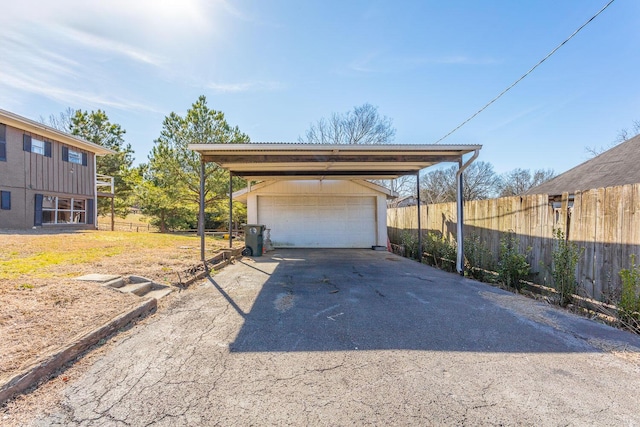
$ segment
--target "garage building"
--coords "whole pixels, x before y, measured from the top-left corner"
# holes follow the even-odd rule
[[[458,223],[457,228],[457,271],[463,271],[463,250],[462,171],[479,156],[480,145],[405,145],[396,144],[362,145],[265,143],[243,144],[190,144],[189,148],[199,153],[201,158],[201,188],[204,188],[204,164],[214,162],[230,172],[230,177],[239,176],[258,184],[237,195],[247,202],[248,222],[264,224],[272,230],[271,240],[275,246],[328,248],[386,246],[386,197],[392,195],[369,181],[394,179],[401,176],[412,175],[419,178],[420,170],[444,162],[458,163],[457,182]],[[201,195],[200,208],[201,228],[204,221],[204,202]],[[201,257],[204,262],[204,233],[201,233]],[[420,215],[418,214],[418,242],[421,246]],[[419,196],[419,179],[415,179],[417,184],[416,192]],[[230,206],[233,200],[230,181]],[[229,218],[230,230],[234,221]],[[464,161],[463,155],[472,154]]]
[[[282,180],[278,181],[266,181],[234,194],[234,200],[241,201],[247,205],[247,222],[253,224],[264,224],[269,230],[273,247],[327,248],[367,248],[387,245],[386,200],[393,197],[391,191],[378,185],[362,180]]]

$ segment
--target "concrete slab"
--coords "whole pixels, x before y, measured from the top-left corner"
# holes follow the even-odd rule
[[[144,297],[150,298],[154,298],[157,300],[159,300],[163,298],[173,292],[175,290],[169,286],[165,287],[154,289],[145,294]]]
[[[119,278],[106,282],[100,284],[105,287],[120,288],[125,285],[123,277],[117,277]]]
[[[383,252],[368,250],[279,250],[259,258],[241,260],[209,278],[205,283],[173,296],[170,305],[109,350],[83,376],[71,379],[64,387],[62,401],[46,410],[31,425],[318,425],[639,425],[640,337],[572,315],[554,307]]]
[[[142,276],[131,275],[130,277],[129,275],[129,282],[132,283],[143,283],[152,282],[154,281],[150,279]]]
[[[132,293],[136,295],[141,296],[145,294],[151,290],[153,286],[153,282],[141,282],[137,283],[131,283],[116,289],[124,293]]]
[[[106,283],[121,277],[117,275],[101,274],[97,273],[92,273],[75,278],[75,280],[84,281],[88,281],[102,283]]]

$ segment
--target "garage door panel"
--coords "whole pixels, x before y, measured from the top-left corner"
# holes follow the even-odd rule
[[[375,206],[376,197],[358,197],[336,196],[327,197],[317,196],[258,196],[258,221],[271,229],[271,240],[275,246],[314,247],[347,247],[352,248],[369,247],[376,243]]]

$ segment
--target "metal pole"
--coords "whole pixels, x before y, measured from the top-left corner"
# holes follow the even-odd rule
[[[456,269],[459,274],[464,275],[464,245],[463,226],[464,222],[463,213],[463,205],[464,201],[463,196],[463,174],[461,173],[456,175],[457,193],[457,250]],[[462,158],[459,161],[459,171],[462,167]]]
[[[111,201],[111,231],[114,231],[115,227],[115,208],[114,195],[112,192]]]
[[[233,226],[233,214],[232,210],[233,202],[233,190],[232,181],[233,175],[231,171],[229,171],[229,248],[231,249],[233,246],[232,236]]]
[[[459,168],[456,174],[457,193],[456,197],[457,201],[457,252],[456,269],[459,274],[464,275],[464,243],[463,226],[464,222],[463,213],[464,202],[463,195],[463,172],[479,155],[479,150],[475,150],[471,158],[463,164],[462,157],[459,160]]]
[[[205,228],[204,224],[205,220],[205,179],[205,163],[203,155],[201,153],[200,187],[199,216],[198,231],[200,235],[201,245],[200,251],[201,257],[201,261],[205,262]]]
[[[417,217],[418,239],[418,261],[422,263],[423,255],[422,245],[421,222],[421,206],[420,193],[420,173],[419,170],[416,174],[417,198]]]

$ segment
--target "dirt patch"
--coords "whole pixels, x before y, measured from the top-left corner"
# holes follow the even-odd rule
[[[492,292],[480,292],[483,298],[490,300],[499,305],[533,321],[542,324],[558,329],[559,327],[557,323],[546,315],[546,311],[549,307],[533,303],[529,300],[523,297],[519,298],[512,295],[499,294]]]
[[[106,342],[101,343],[90,351],[59,375],[42,384],[36,389],[27,394],[18,395],[15,399],[9,401],[0,408],[0,425],[7,427],[30,425],[38,415],[44,413],[48,409],[55,407],[59,403],[68,382],[81,376],[98,360],[107,352],[120,342],[130,337],[135,330],[129,327],[124,329],[116,336]],[[148,322],[152,318],[148,317],[141,320],[141,324]],[[159,303],[159,307],[167,303],[162,299]]]
[[[74,281],[74,277],[90,273],[114,274],[123,276],[141,275],[160,283],[171,284],[179,283],[179,273],[199,263],[200,256],[199,239],[195,236],[165,234],[88,231],[66,233],[54,232],[12,232],[2,231],[0,237],[0,338],[0,379],[6,379],[35,362],[42,355],[67,343],[79,334],[100,327],[109,320],[139,303],[141,298],[93,283]],[[207,257],[222,249],[228,247],[228,241],[207,239]]]
[[[48,283],[44,278],[31,281],[31,288],[24,289],[17,286],[12,288],[3,285],[0,291],[0,334],[3,338],[0,342],[0,378],[5,379],[30,365],[39,356],[55,349],[66,343],[74,336],[104,323],[113,317],[140,302],[139,298],[130,294],[124,294],[108,288],[71,280],[57,280],[53,283]]]
[[[606,352],[608,352],[621,359],[634,364],[640,368],[640,348],[630,345],[626,343],[610,341],[599,339],[591,339],[587,341],[592,345]]]

